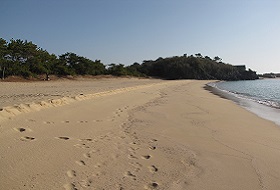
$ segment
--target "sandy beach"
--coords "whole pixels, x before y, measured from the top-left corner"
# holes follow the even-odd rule
[[[204,89],[205,84],[210,81],[183,80],[175,81],[167,81],[148,79],[101,79],[99,80],[73,81],[52,81],[25,83],[6,83],[0,82],[0,109],[0,173],[0,190],[7,190],[15,189],[20,190],[34,189],[47,190],[78,190],[82,189],[107,190],[159,189],[182,190],[229,190],[244,189],[249,190],[280,189],[280,128],[276,124],[260,118],[229,100],[221,98]]]

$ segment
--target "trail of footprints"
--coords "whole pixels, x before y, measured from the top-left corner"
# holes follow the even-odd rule
[[[84,152],[82,155],[83,158],[79,159],[81,160],[76,160],[75,163],[77,166],[78,167],[87,167],[87,161],[88,159],[92,159],[93,157],[92,155],[100,151],[99,149],[93,149],[93,143],[97,142],[99,138],[101,140],[108,138],[109,138],[108,134],[105,135],[102,135],[97,137],[93,139],[92,138],[74,139],[72,140],[78,140],[80,143],[74,145],[74,147],[79,148],[81,148],[87,150],[87,152]],[[66,174],[72,182],[68,183],[62,186],[67,190],[78,190],[78,186],[84,188],[91,187],[93,184],[93,179],[89,177],[87,179],[76,181],[75,178],[76,177],[78,176],[77,172],[73,169],[71,169],[67,171]],[[103,164],[104,163],[97,163],[93,166],[96,168],[101,168]],[[96,172],[95,176],[99,176],[101,174],[97,173]],[[57,137],[60,138],[58,139],[65,140],[65,139],[61,137]],[[67,140],[71,138],[66,137],[68,138]]]
[[[30,129],[21,127],[19,128],[14,128],[15,131],[22,133],[29,131],[29,132],[33,131]],[[22,141],[31,141],[35,140],[35,138],[30,136],[24,136],[19,139]]]
[[[21,140],[24,141],[32,141],[36,139],[33,137],[27,136],[23,136],[25,137],[21,137]]]
[[[132,167],[133,165],[134,170],[129,170],[124,173],[124,176],[136,181],[137,179],[137,174],[139,171],[143,169],[143,165],[136,161],[140,159],[145,160],[149,160],[153,157],[152,156],[151,154],[145,154],[138,158],[136,155],[137,155],[136,151],[140,149],[139,147],[128,147],[128,151],[130,152],[128,156],[129,159],[136,160],[129,163]],[[110,138],[110,136],[108,135],[103,135],[93,139],[89,138],[83,139],[77,139],[81,142],[80,145],[82,146],[73,145],[77,148],[83,148],[87,149],[90,148],[88,151],[82,154],[83,159],[77,160],[75,162],[77,165],[77,167],[86,167],[87,165],[87,159],[89,159],[93,158],[93,154],[101,150],[91,149],[95,146],[90,146],[90,142],[91,143],[97,142],[97,139],[103,140],[106,137]],[[92,177],[84,180],[76,181],[75,182],[75,177],[77,177],[77,172],[73,169],[71,169],[66,172],[66,174],[71,182],[64,185],[62,186],[67,190],[78,190],[78,186],[83,188],[92,187],[94,179],[93,181],[94,176],[97,177],[101,174],[100,173],[92,174]],[[157,189],[159,186],[158,182],[152,181],[144,186],[145,189]],[[151,165],[147,167],[147,171],[149,171],[152,175],[158,172],[159,170],[156,165]],[[99,170],[103,167],[103,163],[98,163],[98,162],[93,166]],[[148,146],[149,145],[146,146],[148,151],[154,151],[156,150],[156,146],[151,146],[153,145]],[[118,189],[122,189],[124,190],[124,187],[120,183]],[[137,146],[139,144],[133,142],[129,144]],[[153,139],[152,138],[151,142],[155,142],[157,140]],[[58,139],[64,140],[66,139],[61,137]],[[68,138],[67,140],[71,138],[66,137]]]
[[[32,132],[32,130],[28,128],[22,127],[17,127],[19,128],[14,128],[14,130],[20,133]],[[27,141],[25,142],[36,140],[36,138],[31,136],[23,136],[19,139],[22,141]],[[53,125],[56,123],[52,121],[43,121],[43,124],[48,125]],[[64,140],[68,140],[71,138],[67,137],[61,136],[59,137],[55,137],[58,139]],[[85,124],[90,123],[86,120],[79,120],[81,121],[77,121],[77,123],[81,123]],[[36,120],[32,119],[28,119],[25,121],[32,123],[36,123]],[[71,122],[68,120],[64,120],[66,121],[62,121],[62,123],[68,124]],[[102,120],[92,120],[92,122],[102,122]]]
[[[123,113],[127,110],[128,110],[129,106],[125,106],[125,107],[117,109],[114,113],[112,119],[111,117],[111,121],[115,121],[117,118],[121,117]]]
[[[124,176],[131,178],[131,179],[136,181],[137,179],[137,173],[144,169],[142,164],[141,164],[139,159],[143,160],[147,160],[147,161],[152,159],[152,154],[144,154],[140,156],[137,154],[138,150],[148,150],[148,152],[152,152],[156,150],[157,148],[154,144],[159,140],[155,139],[150,139],[149,143],[145,143],[142,146],[142,142],[137,140],[139,140],[136,134],[136,132],[132,132],[128,130],[130,128],[129,123],[126,128],[126,122],[124,122],[121,126],[124,131],[125,135],[119,137],[124,140],[126,135],[130,136],[130,137],[135,140],[129,143],[128,152],[127,158],[133,161],[128,163],[134,168],[134,169],[126,171],[124,174]],[[151,182],[145,185],[144,188],[147,189],[158,189],[160,184],[155,181],[151,181]],[[152,164],[148,166],[147,165],[147,169],[151,174],[152,176],[157,173],[159,169],[156,165]],[[120,108],[116,113],[115,115],[119,116],[119,112],[123,112]],[[121,187],[120,187],[119,189],[125,189]],[[128,118],[128,122],[132,122],[129,120]]]
[[[125,174],[125,176],[129,177],[133,180],[137,180],[137,173],[141,170],[143,169],[143,165],[139,162],[142,162],[138,159],[146,160],[150,160],[152,158],[152,154],[144,154],[139,158],[137,151],[141,149],[143,150],[144,149],[145,151],[145,148],[140,148],[142,143],[135,141],[134,141],[129,144],[131,145],[128,149],[129,152],[128,157],[130,159],[134,161],[130,162],[130,165],[134,167],[134,170],[132,171],[127,171]],[[159,170],[159,168],[155,165],[152,164],[147,167],[147,169],[152,175],[152,176],[158,172]],[[155,151],[157,147],[153,145],[149,145],[157,141],[157,139],[151,139],[150,142],[145,145],[143,145],[147,147],[146,149],[150,151]],[[158,189],[159,185],[157,182],[153,181],[144,186],[145,189]]]
[[[88,151],[82,154],[82,158],[80,160],[76,160],[75,163],[78,167],[87,167],[87,160],[93,158],[93,154],[103,150],[97,149],[93,149],[94,146],[91,144],[100,140],[111,140],[111,136],[110,138],[108,134],[93,138],[76,139],[65,136],[59,136],[54,138],[63,141],[73,140],[77,140],[80,142],[76,144],[75,143],[74,147],[84,149]],[[139,159],[146,160],[150,160],[153,156],[150,154],[144,154],[139,158],[136,153],[140,148],[141,143],[132,141],[128,149],[128,159],[133,160],[133,161],[129,163],[134,169],[130,171],[126,171],[124,174],[125,177],[128,177],[134,180],[137,180],[137,173],[143,169],[143,165],[138,162]],[[66,172],[66,176],[72,181],[63,185],[65,190],[78,190],[78,185],[85,188],[93,186],[93,180],[90,178],[83,180],[78,181],[78,182],[74,180],[78,174],[75,169],[71,169]],[[128,109],[128,105],[123,108],[117,109],[113,116],[112,120],[113,122],[116,118],[121,117],[123,112]],[[159,185],[157,182],[153,181],[144,186],[145,189],[158,189]],[[157,173],[160,169],[155,165],[151,165],[146,168],[152,175]],[[157,147],[151,144],[157,141],[156,139],[151,139],[147,146],[146,146],[148,151],[155,151]],[[19,128],[15,128],[16,131],[20,133],[33,132],[28,128],[21,127]],[[29,136],[24,136],[19,139],[25,141],[32,141],[36,140],[35,137]],[[44,121],[43,124],[49,125],[53,125],[56,123],[52,121]],[[96,168],[101,168],[103,164],[101,163],[97,163],[93,166]],[[82,121],[76,121],[79,123],[86,124],[90,122],[86,120],[80,120]],[[114,138],[119,138],[120,140],[124,140],[126,135],[122,135],[124,136],[119,136]],[[29,118],[28,122],[35,123],[37,121]],[[72,123],[68,120],[66,120],[61,123],[68,124]],[[118,189],[125,190],[120,183]],[[102,122],[102,120],[93,120],[93,122]],[[96,172],[95,176],[99,176],[101,174]],[[116,159],[119,156],[115,155]]]
[[[129,108],[129,106],[125,106],[125,107],[117,109],[114,113],[112,120],[113,122],[117,117],[121,117],[121,113],[122,113]],[[21,133],[26,132],[32,132],[32,130],[27,128],[21,127],[17,128],[13,128],[17,131]],[[35,137],[28,136],[24,136],[20,138],[20,140],[25,141],[32,141],[36,139]],[[55,122],[53,121],[43,121],[43,124],[48,125],[55,125]],[[86,124],[90,122],[87,120],[80,120],[76,123]],[[32,119],[28,119],[25,121],[32,123],[36,123],[36,120]],[[65,140],[69,140],[69,137],[56,137],[59,139]],[[90,121],[96,123],[100,122],[103,122],[103,120],[98,119],[96,120],[95,120]],[[66,121],[62,121],[62,123],[67,124],[72,123],[68,120],[64,120]],[[84,145],[81,145],[82,148],[85,148]]]

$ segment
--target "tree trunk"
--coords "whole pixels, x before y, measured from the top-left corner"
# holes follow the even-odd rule
[[[5,78],[5,67],[3,67],[2,76],[2,80],[6,79]]]

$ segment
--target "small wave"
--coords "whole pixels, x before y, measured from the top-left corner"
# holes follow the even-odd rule
[[[265,88],[259,89],[256,90],[262,90],[260,91],[264,93],[254,93],[257,95],[253,95],[245,93],[239,93],[232,89],[227,90],[220,88],[220,84],[224,85],[228,85],[223,82],[220,83],[219,82],[215,83],[212,83],[208,84],[209,88],[205,88],[211,91],[212,93],[224,98],[234,101],[235,103],[263,118],[274,122],[275,123],[280,126],[280,121],[279,117],[280,113],[280,104],[279,91],[275,90],[271,93],[266,93],[266,89]],[[277,97],[275,98],[270,98],[274,93]],[[245,91],[248,85],[246,87],[242,86],[243,90]],[[242,85],[243,85],[241,80],[241,82],[237,82]],[[257,96],[259,95],[263,95],[263,94],[267,96]],[[275,88],[279,89],[278,87]],[[272,91],[267,91],[270,92]]]
[[[225,93],[235,96],[236,98],[245,99],[243,100],[253,101],[260,104],[271,107],[276,109],[280,109],[280,102],[278,102],[270,100],[264,99],[260,99],[259,97],[255,97],[251,95],[248,93],[244,93],[233,91],[222,89],[216,84],[219,83],[223,83],[221,82],[214,82],[207,84],[207,85],[215,88]]]
[[[249,94],[245,93],[241,93],[228,91],[224,91],[232,94],[235,96],[235,97],[245,99],[243,100],[253,101],[260,104],[274,108],[279,109],[280,109],[280,104],[279,102],[271,101],[273,100],[261,99],[257,98],[259,97],[254,97]]]
[[[260,104],[268,106],[273,108],[280,109],[280,103],[269,100],[256,100],[254,101]]]

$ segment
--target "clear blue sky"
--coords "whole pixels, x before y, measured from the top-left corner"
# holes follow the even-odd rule
[[[77,54],[94,60],[99,58],[104,64],[117,63],[129,65],[135,62],[142,63],[143,60],[156,59],[160,57],[167,57],[179,55],[200,53],[211,57],[218,56],[222,58],[224,62],[232,64],[243,64],[259,73],[270,72],[280,72],[280,0],[0,0],[0,36],[8,41],[12,38],[31,41],[51,53],[58,55],[68,52],[73,52]]]

